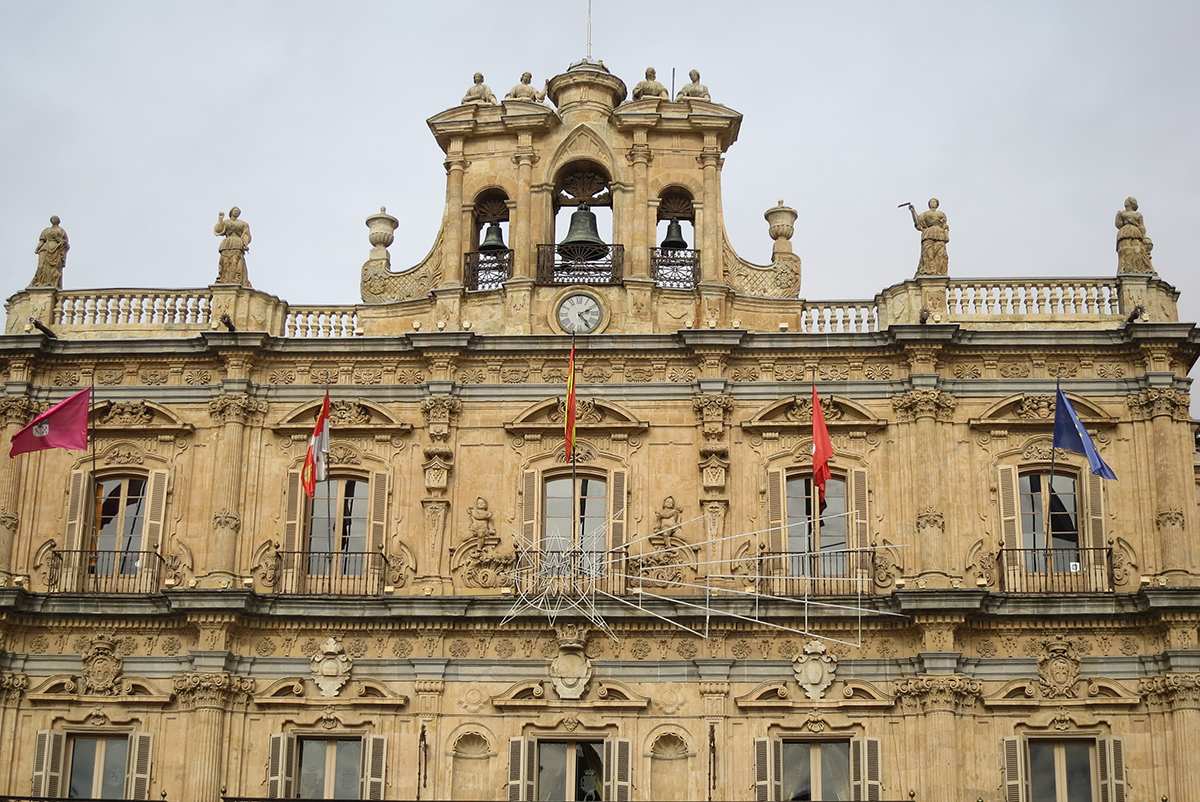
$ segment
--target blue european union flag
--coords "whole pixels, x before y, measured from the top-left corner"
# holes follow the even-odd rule
[[[1101,477],[1115,480],[1116,476],[1098,453],[1094,443],[1082,424],[1075,410],[1059,387],[1057,391],[1053,441],[1053,447],[1085,455],[1088,460],[1092,473]]]

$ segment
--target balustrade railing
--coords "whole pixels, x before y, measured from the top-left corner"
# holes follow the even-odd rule
[[[537,253],[537,283],[544,285],[584,284],[589,285],[620,284],[623,276],[624,249],[622,245],[539,245]]]
[[[281,551],[277,553],[278,577],[278,592],[283,593],[358,596],[374,596],[383,594],[388,565],[384,554],[376,552],[341,552]]]
[[[1055,549],[1001,549],[999,561],[1001,591],[1023,593],[1107,592],[1114,589],[1111,570],[1111,550],[1107,548],[1059,548]]]
[[[973,316],[1007,317],[1014,316],[1112,316],[1120,314],[1117,282],[1113,279],[1103,278],[1051,279],[956,279],[950,282],[947,291],[947,308],[953,320]]]
[[[138,594],[158,592],[161,588],[164,562],[155,551],[55,550],[49,557],[47,582],[50,593]]]
[[[64,291],[57,294],[50,326],[98,326],[114,328],[152,326],[193,326],[197,328],[207,328],[211,319],[211,294],[204,290],[161,291],[155,290],[91,290],[87,291]]]
[[[657,286],[662,288],[690,290],[696,288],[700,281],[700,250],[677,248],[650,248],[650,256],[654,279]]]
[[[826,302],[806,302],[800,316],[800,333],[858,333],[879,331],[879,316],[878,309],[874,301],[828,301]]]
[[[513,252],[510,248],[501,250],[469,252],[464,255],[464,285],[469,290],[493,290],[501,288],[506,281],[512,278],[513,262]]]
[[[358,320],[357,311],[352,307],[294,307],[289,307],[285,320],[283,336],[297,338],[320,338],[353,337],[357,334]]]
[[[765,552],[759,557],[758,566],[760,592],[768,595],[788,597],[819,596],[841,596],[872,593],[871,551],[840,549],[836,550],[795,552]]]

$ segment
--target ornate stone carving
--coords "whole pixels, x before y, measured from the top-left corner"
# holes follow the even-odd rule
[[[927,529],[934,528],[944,531],[945,527],[945,521],[944,514],[931,506],[927,506],[918,513],[916,520],[916,527],[918,532],[922,532]]]
[[[32,399],[25,396],[5,396],[0,398],[0,422],[6,425],[13,424],[24,427],[38,414],[42,411],[40,405]]]
[[[230,209],[228,220],[220,211],[218,222],[214,227],[214,235],[225,237],[218,247],[220,256],[218,273],[216,284],[239,284],[245,287],[250,287],[245,260],[245,254],[251,241],[251,235],[249,225],[239,219],[241,212],[237,206]]]
[[[139,465],[144,463],[144,457],[140,452],[132,448],[121,448],[117,447],[109,450],[105,453],[104,462],[107,465]]]
[[[981,682],[962,675],[923,675],[898,681],[894,687],[896,700],[902,711],[907,713],[941,711],[950,712],[967,712],[974,708],[983,693],[983,686]]]
[[[457,550],[455,568],[461,571],[463,581],[466,586],[479,588],[512,587],[515,581],[512,571],[516,563],[516,553],[510,549],[501,549],[501,538],[492,535],[467,539]]]
[[[813,639],[804,646],[803,653],[795,656],[792,662],[794,675],[797,682],[811,700],[820,700],[829,686],[834,681],[838,659],[836,655],[828,653],[824,644]]]
[[[1049,395],[1030,395],[1025,396],[1021,401],[1016,412],[1017,417],[1024,419],[1048,419],[1054,416],[1055,398]]]
[[[28,686],[28,680],[26,675],[6,672],[2,672],[0,676],[0,704],[7,706],[14,706],[18,703]]]
[[[1200,674],[1170,674],[1144,678],[1139,681],[1139,692],[1153,708],[1200,708]]]
[[[521,76],[518,84],[514,86],[504,98],[506,100],[523,100],[540,103],[543,102],[546,94],[545,89],[539,91],[531,86],[532,76],[530,72],[524,72]],[[548,79],[545,86],[548,87]]]
[[[440,234],[425,261],[411,269],[395,273],[390,271],[390,258],[372,258],[365,262],[362,268],[360,291],[364,302],[377,303],[396,302],[426,296],[430,290],[441,282],[443,272],[441,264],[442,238]],[[380,250],[387,251],[382,248],[373,248],[372,255]]]
[[[353,661],[339,642],[334,637],[329,637],[320,646],[310,661],[312,679],[319,689],[322,696],[329,698],[336,697],[340,690],[350,677]]]
[[[84,693],[91,694],[117,695],[121,693],[122,677],[122,658],[116,651],[116,644],[112,636],[101,633],[92,638],[88,649],[82,657],[82,680]]]
[[[648,67],[645,72],[645,79],[636,84],[631,95],[633,101],[644,99],[670,99],[668,91],[661,83],[656,80],[656,70],[652,67]]]
[[[496,105],[497,101],[495,96],[492,91],[484,82],[484,75],[480,72],[476,72],[473,77],[473,84],[467,91],[461,102],[464,105]]]
[[[718,437],[724,434],[724,429],[728,414],[733,405],[731,396],[724,394],[703,394],[693,398],[693,408],[702,424],[703,430],[706,437]]]
[[[708,88],[700,83],[700,72],[694,69],[689,71],[690,83],[684,85],[676,95],[676,102],[684,100],[692,99],[712,100]]]
[[[59,225],[61,219],[56,214],[50,218],[51,225],[42,231],[35,251],[38,257],[37,269],[29,287],[34,288],[49,287],[62,290],[62,274],[69,245],[68,237],[64,229]]]
[[[907,393],[893,397],[893,408],[901,422],[931,417],[935,418],[940,421],[951,421],[957,403],[956,399],[948,394],[938,390],[914,390]]]
[[[235,534],[240,531],[241,521],[240,516],[235,512],[227,509],[223,509],[214,513],[212,520],[214,529],[226,529]]]
[[[560,699],[573,700],[581,698],[592,676],[593,670],[590,662],[585,653],[588,630],[582,625],[570,621],[555,626],[558,639],[558,654],[551,662],[549,672],[551,681]]]
[[[1185,528],[1185,519],[1184,512],[1180,509],[1163,509],[1158,511],[1155,517],[1155,523],[1157,528],[1161,530],[1172,527],[1177,527],[1181,529]]]
[[[149,424],[153,419],[154,415],[144,402],[114,402],[100,421],[105,424],[133,426]]]
[[[1118,230],[1116,248],[1118,255],[1118,274],[1146,274],[1155,275],[1151,260],[1152,243],[1147,236],[1142,214],[1138,210],[1138,204],[1135,198],[1129,197],[1125,200],[1124,209],[1118,212],[1115,219],[1115,226]]]
[[[255,552],[255,562],[251,569],[258,577],[261,584],[266,587],[274,587],[278,581],[281,567],[278,552],[278,543],[267,539]]]
[[[226,708],[233,702],[248,702],[255,688],[255,682],[253,678],[221,672],[217,673],[189,673],[175,677],[173,681],[174,691],[183,709],[194,710],[200,708]]]
[[[1054,450],[1051,438],[1040,438],[1029,441],[1022,452],[1022,459],[1026,461],[1047,461],[1051,459]]]
[[[1152,388],[1143,392],[1131,394],[1127,399],[1127,403],[1135,419],[1146,419],[1166,415],[1178,420],[1189,420],[1190,396],[1173,388]]]
[[[363,404],[353,401],[340,400],[330,402],[330,426],[345,426],[364,425],[370,423],[372,418],[370,410]]]
[[[229,422],[247,423],[253,414],[262,414],[266,412],[266,402],[258,399],[253,399],[245,394],[224,394],[209,400],[209,413],[215,423],[222,425]]]
[[[430,437],[435,440],[445,440],[449,436],[451,420],[461,412],[462,402],[457,397],[446,395],[430,396],[423,399],[421,405]]]
[[[1058,635],[1052,640],[1045,641],[1042,646],[1042,652],[1038,660],[1038,687],[1045,698],[1075,698],[1077,694],[1076,690],[1080,680],[1077,642],[1064,639],[1062,635]]]
[[[786,417],[789,421],[802,422],[811,422],[813,418],[813,404],[810,396],[797,397],[791,406],[785,412]],[[827,421],[837,421],[844,419],[844,411],[833,399],[831,395],[820,399],[822,413]]]
[[[339,443],[331,445],[329,453],[328,463],[331,465],[360,465],[362,460],[358,453],[351,447],[343,443]]]
[[[493,514],[490,510],[488,502],[484,497],[477,497],[474,505],[468,512],[471,521],[468,528],[468,537],[484,538],[495,534],[495,528],[492,522]]]
[[[944,276],[948,274],[948,263],[947,244],[949,240],[949,229],[946,215],[938,209],[939,203],[938,198],[931,198],[928,203],[928,211],[918,214],[911,203],[907,204],[910,211],[915,228],[921,232],[921,253],[916,275]]]

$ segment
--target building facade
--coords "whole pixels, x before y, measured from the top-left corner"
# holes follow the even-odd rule
[[[774,250],[768,266],[740,259],[724,232],[720,180],[742,118],[694,81],[673,101],[650,75],[631,92],[601,64],[582,61],[548,81],[545,99],[525,81],[499,102],[479,77],[462,103],[428,120],[448,167],[445,216],[430,253],[417,265],[393,271],[389,252],[398,222],[383,210],[367,219],[370,250],[356,307],[296,306],[248,285],[246,222],[222,217],[218,283],[195,290],[61,290],[65,235],[48,234],[33,285],[9,299],[0,355],[4,443],[50,404],[93,385],[90,451],[39,450],[0,462],[0,746],[4,795],[209,801],[224,798],[747,800],[1200,800],[1200,587],[1197,460],[1188,393],[1200,336],[1176,315],[1176,291],[1155,273],[1136,201],[1118,216],[1118,264],[1095,279],[953,279],[947,254],[948,225],[936,202],[912,219],[921,232],[917,274],[860,301],[814,302],[800,298],[801,261],[790,245],[796,213],[781,202],[764,213]],[[1058,382],[1119,481],[1095,477],[1083,456],[1051,447]],[[308,499],[300,477],[326,387],[331,397],[329,475]],[[814,385],[835,446],[822,512],[812,474]],[[567,382],[572,369],[577,393],[574,448],[566,452]]]

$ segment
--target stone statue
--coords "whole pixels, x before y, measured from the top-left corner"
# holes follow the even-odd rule
[[[700,72],[694,69],[689,72],[690,82],[682,87],[676,96],[676,101],[692,98],[707,100],[712,100],[707,87],[700,83]]]
[[[518,84],[513,87],[505,97],[505,100],[513,99],[518,100],[524,100],[542,103],[546,95],[546,88],[548,88],[548,79],[545,84],[545,88],[541,91],[534,89],[531,85],[532,75],[528,71],[523,73]]]
[[[910,210],[915,228],[921,232],[921,254],[916,275],[927,275],[944,276],[948,274],[948,258],[946,246],[949,240],[949,230],[946,215],[938,210],[939,202],[935,197],[928,202],[929,210],[918,214],[912,204],[906,204]]]
[[[1118,274],[1155,274],[1150,257],[1152,242],[1147,238],[1142,214],[1138,210],[1138,204],[1136,198],[1130,197],[1125,200],[1124,210],[1117,212],[1115,224],[1118,230],[1116,249],[1118,253]]]
[[[645,77],[646,79],[635,86],[632,93],[632,99],[635,101],[647,98],[659,98],[669,100],[669,94],[663,85],[656,80],[656,70],[651,67],[646,70]]]
[[[473,538],[485,538],[495,534],[495,528],[491,521],[493,514],[489,509],[488,502],[482,497],[477,497],[475,504],[470,510],[471,522],[469,528],[469,536]]]
[[[219,266],[217,284],[239,284],[245,287],[250,287],[245,260],[245,254],[251,241],[251,236],[248,224],[240,219],[240,209],[235,206],[230,210],[228,220],[220,211],[218,222],[214,228],[215,235],[225,237],[219,245]]]
[[[62,288],[62,274],[69,245],[68,237],[64,229],[59,226],[60,218],[56,215],[50,218],[50,226],[42,231],[35,251],[38,256],[38,265],[30,287],[47,287]]]
[[[468,89],[466,94],[461,101],[463,105],[473,104],[478,105],[496,105],[497,101],[492,91],[487,85],[483,83],[484,77],[482,73],[478,72],[473,77],[474,85]]]
[[[655,528],[655,532],[662,532],[666,530],[672,529],[678,526],[683,513],[683,508],[677,505],[673,496],[667,496],[663,501],[661,509],[655,511],[654,515],[656,520]]]

